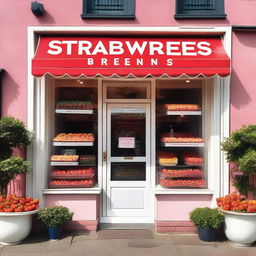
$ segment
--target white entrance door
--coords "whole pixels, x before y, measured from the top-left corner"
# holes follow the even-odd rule
[[[106,182],[103,197],[103,219],[107,222],[118,223],[145,222],[150,222],[151,209],[150,208],[150,118],[150,104],[130,104],[107,104],[106,108],[105,123],[106,132],[105,135],[105,155],[104,157],[106,169]]]

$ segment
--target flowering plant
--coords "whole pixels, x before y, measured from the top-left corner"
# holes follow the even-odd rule
[[[256,213],[256,200],[246,200],[243,196],[233,193],[216,199],[218,207],[221,209],[229,211],[243,212],[246,213]]]
[[[15,195],[9,195],[5,197],[1,196],[0,197],[0,212],[25,212],[32,211],[38,209],[39,205],[39,199],[34,199],[30,197],[25,198],[23,197],[19,197],[14,194]]]

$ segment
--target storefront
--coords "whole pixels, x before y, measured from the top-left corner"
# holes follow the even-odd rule
[[[213,29],[187,29],[159,27],[143,28],[82,28],[55,28],[29,27],[29,70],[33,70],[29,77],[28,105],[36,106],[28,110],[29,128],[35,131],[35,140],[31,154],[34,170],[33,175],[28,176],[27,190],[41,198],[45,205],[62,204],[70,207],[75,213],[72,229],[85,229],[92,231],[96,229],[99,223],[155,223],[158,231],[189,230],[193,229],[188,221],[188,212],[196,206],[214,206],[214,198],[228,191],[228,171],[223,154],[220,150],[220,141],[229,133],[229,100],[231,32],[229,28],[217,27]]]

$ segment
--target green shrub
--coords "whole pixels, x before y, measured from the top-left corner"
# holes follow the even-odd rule
[[[195,208],[189,215],[191,221],[198,227],[207,229],[210,228],[216,229],[220,228],[222,224],[224,221],[224,217],[222,213],[221,213],[216,209],[212,209],[208,207],[203,207],[205,208]]]
[[[70,212],[68,208],[63,206],[53,206],[55,207],[51,207],[39,210],[38,214],[37,212],[38,219],[42,222],[44,226],[49,227],[53,227],[58,226],[68,221],[72,220],[73,214],[74,213]]]
[[[31,135],[29,131],[25,127],[24,123],[18,119],[8,116],[0,119],[0,194],[5,197],[7,194],[7,186],[10,181],[18,174],[25,173],[29,171],[29,163],[21,158],[16,157],[12,157],[13,147],[26,146],[30,144],[31,140]]]
[[[242,176],[251,175],[256,175],[256,125],[243,125],[242,128],[235,131],[227,138],[221,144],[222,149],[226,154],[226,158],[228,162],[234,162],[242,173]],[[245,177],[246,178],[240,177],[235,177],[233,186],[238,190],[240,194],[247,196],[249,191],[256,193],[256,188],[249,184],[249,178]]]

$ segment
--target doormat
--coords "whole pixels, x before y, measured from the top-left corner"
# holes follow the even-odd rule
[[[98,233],[98,239],[150,239],[154,238],[154,236],[151,230],[100,230]]]

